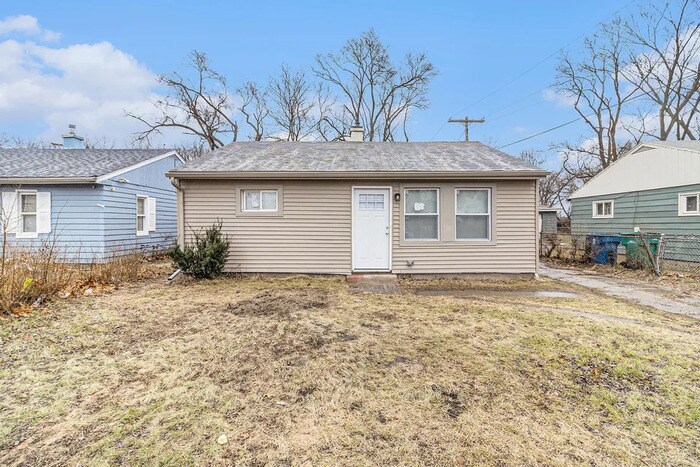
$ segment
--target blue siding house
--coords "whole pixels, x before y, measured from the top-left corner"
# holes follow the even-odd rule
[[[175,189],[165,176],[165,172],[180,165],[182,161],[176,151],[163,149],[0,149],[0,194],[2,201],[0,212],[0,231],[6,230],[7,243],[11,246],[38,248],[49,243],[56,246],[67,259],[85,263],[103,261],[115,256],[135,251],[149,252],[166,249],[175,244],[177,229]]]

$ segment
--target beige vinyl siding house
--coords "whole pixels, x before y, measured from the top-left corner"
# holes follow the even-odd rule
[[[231,242],[228,270],[255,273],[301,273],[346,274],[365,271],[387,271],[399,274],[449,274],[472,273],[537,274],[537,181],[545,172],[479,143],[269,143],[235,143],[168,173],[178,189],[179,242],[191,242],[194,233],[220,220]]]

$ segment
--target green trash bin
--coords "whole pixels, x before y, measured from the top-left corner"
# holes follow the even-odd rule
[[[649,259],[646,249],[642,243],[638,233],[634,232],[630,233],[620,233],[621,245],[625,246],[626,252],[626,263],[628,267],[637,268],[651,268],[652,264]],[[649,245],[649,249],[653,258],[655,259],[660,239],[660,234],[655,233],[651,234],[645,233],[644,236]]]

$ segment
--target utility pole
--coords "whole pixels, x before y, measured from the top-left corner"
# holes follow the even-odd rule
[[[447,122],[454,123],[460,123],[464,124],[465,134],[465,142],[469,142],[469,125],[472,123],[485,123],[485,118],[477,119],[469,119],[467,116],[463,119],[454,119],[450,118]]]

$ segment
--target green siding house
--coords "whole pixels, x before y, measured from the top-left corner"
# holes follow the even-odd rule
[[[541,206],[538,208],[539,216],[539,229],[540,233],[545,234],[556,234],[558,230],[558,209],[553,207],[545,206]]]
[[[642,143],[593,178],[570,197],[571,207],[571,229],[573,234],[630,232],[636,229],[670,235],[700,235],[700,141],[666,141]]]

